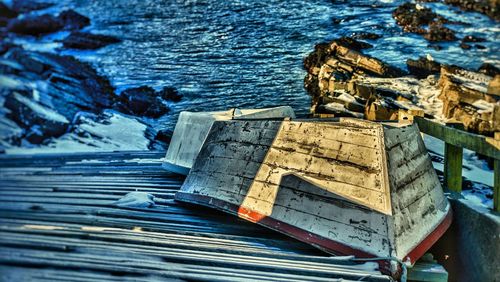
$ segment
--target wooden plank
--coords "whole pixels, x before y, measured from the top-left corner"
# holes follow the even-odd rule
[[[444,186],[451,191],[460,192],[462,191],[462,168],[463,148],[445,142],[444,163]]]
[[[414,120],[418,125],[421,132],[432,136],[442,140],[446,143],[471,150],[483,155],[496,159],[500,159],[500,140],[495,140],[495,138],[488,137],[452,128],[417,116],[415,116]]]
[[[493,201],[493,210],[497,212],[500,212],[500,160],[496,159],[494,161],[494,174]]]

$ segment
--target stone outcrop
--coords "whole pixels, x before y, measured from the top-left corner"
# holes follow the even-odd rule
[[[55,16],[47,14],[39,15],[30,15],[21,18],[17,18],[10,20],[7,27],[10,32],[21,34],[38,36],[62,30],[77,30],[90,24],[90,19],[72,10],[66,10]]]
[[[176,88],[168,86],[167,86],[158,92],[158,94],[159,96],[166,101],[169,101],[178,102],[182,100],[182,95],[180,95]]]
[[[72,57],[40,52],[27,51],[18,46],[10,45],[0,59],[0,103],[4,105],[0,113],[0,147],[6,144],[19,145],[25,140],[33,144],[40,144],[53,137],[57,137],[69,131],[73,131],[79,116],[83,113],[93,114],[99,117],[106,109],[115,109],[127,114],[156,118],[170,111],[165,101],[180,101],[181,95],[172,87],[164,87],[160,92],[148,87],[141,87],[123,91],[121,95],[117,95],[114,88],[106,77],[101,76],[90,64],[82,62]],[[155,142],[154,134],[150,141]]]
[[[460,7],[462,9],[468,11],[474,11],[482,13],[487,15],[496,20],[500,20],[500,2],[496,0],[444,0],[445,3]]]
[[[445,118],[461,121],[467,130],[484,134],[492,134],[493,132],[500,131],[500,90],[499,86],[500,80],[499,74],[493,78],[483,74],[469,71],[455,67],[446,66],[442,68],[439,83],[441,93],[439,97],[443,102],[443,114]]]
[[[377,119],[382,116],[386,119],[392,115],[391,105],[397,113],[398,107],[390,102],[383,103],[384,107],[378,107],[381,96],[390,96],[397,100],[398,94],[382,88],[377,89],[358,79],[362,77],[399,77],[405,75],[403,71],[364,54],[360,51],[349,48],[343,39],[317,45],[314,52],[304,59],[304,66],[308,72],[305,81],[305,87],[312,97],[312,106],[311,110],[312,114],[343,116],[363,118],[364,117],[374,117],[371,119]],[[360,44],[351,44],[356,49]],[[376,112],[376,114],[371,113],[370,111]]]
[[[113,36],[97,34],[88,33],[84,32],[72,32],[71,34],[62,40],[63,46],[67,48],[78,49],[98,49],[108,45],[121,42],[121,40]]]
[[[131,114],[144,116],[148,117],[157,118],[169,112],[169,108],[163,101],[159,94],[152,88],[148,86],[140,86],[142,87],[132,88],[123,91],[120,95],[120,109],[125,112]]]
[[[457,39],[455,36],[454,31],[444,26],[443,24],[448,23],[448,20],[441,16],[435,13],[429,8],[424,7],[419,4],[409,3],[405,3],[394,9],[393,16],[398,25],[402,26],[403,31],[420,34],[424,36],[427,40],[435,42],[438,41],[453,41]]]
[[[44,140],[51,137],[58,137],[65,133],[69,125],[69,121],[65,117],[53,110],[34,101],[28,97],[24,96],[20,93],[14,91],[5,98],[4,107],[11,112],[6,116],[26,129],[26,139],[33,143],[40,143]]]
[[[409,71],[410,73],[418,78],[425,78],[433,74],[437,74],[439,73],[441,68],[441,64],[433,60],[430,60],[424,57],[421,57],[417,60],[408,59],[406,63]]]
[[[494,78],[482,73],[464,70],[458,67],[444,66],[429,57],[422,57],[417,60],[408,60],[407,65],[411,76],[374,58],[364,55],[357,44],[348,47],[345,40],[335,40],[330,43],[318,44],[315,49],[304,61],[304,66],[308,72],[305,79],[305,87],[312,97],[311,113],[315,116],[324,117],[355,117],[373,120],[397,120],[401,111],[410,111],[415,114],[444,121],[449,119],[461,121],[467,130],[488,135],[500,130],[499,74]],[[490,74],[499,71],[493,66],[485,66],[481,68]]]

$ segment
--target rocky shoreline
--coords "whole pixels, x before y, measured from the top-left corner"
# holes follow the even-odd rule
[[[349,44],[348,42],[357,40],[344,38],[325,44],[318,44],[315,49],[304,61],[304,67],[308,72],[305,78],[305,87],[312,98],[311,114],[318,116],[343,116],[363,118],[371,120],[398,120],[400,111],[408,111],[443,121],[450,119],[462,122],[466,130],[486,135],[492,135],[500,130],[500,93],[499,89],[500,73],[493,67],[481,67],[483,72],[466,70],[459,67],[442,65],[431,58],[421,58],[407,61],[409,73],[392,67],[377,59],[364,54],[359,47],[363,44],[359,42]]]
[[[5,39],[0,42],[0,67],[1,101],[4,106],[0,114],[0,147],[43,145],[67,133],[74,133],[79,136],[93,135],[87,131],[83,133],[79,125],[88,121],[106,124],[112,111],[139,121],[147,126],[145,133],[150,148],[164,148],[170,134],[166,131],[159,131],[149,122],[169,113],[169,103],[179,102],[182,97],[175,88],[168,85],[160,89],[142,86],[117,93],[108,78],[102,76],[89,64],[70,56],[26,50],[7,39],[19,36],[29,36],[36,39],[55,32],[66,31],[69,35],[56,41],[62,45],[61,50],[94,50],[122,41],[115,37],[81,30],[92,23],[89,18],[72,10],[64,10],[56,14],[30,13],[35,10],[44,9],[53,4],[49,3],[23,1],[15,1],[8,7],[0,2],[0,33]],[[399,110],[410,111],[443,121],[450,119],[462,121],[467,130],[488,135],[499,130],[498,79],[498,69],[494,66],[486,64],[478,70],[472,71],[453,66],[444,66],[430,57],[415,58],[406,62],[408,71],[396,68],[363,52],[374,46],[362,40],[379,40],[383,35],[365,31],[317,45],[314,51],[304,60],[304,66],[307,71],[304,86],[312,97],[311,114],[325,116],[351,116],[376,120],[398,119]],[[394,9],[392,16],[404,32],[420,34],[433,46],[440,49],[436,42],[450,41],[464,49],[471,48],[481,49],[480,43],[486,39],[471,35],[456,35],[452,26],[465,26],[469,24],[450,20],[419,3],[404,3]],[[448,4],[458,3],[467,9],[477,9],[463,1],[443,1]],[[479,9],[494,18],[496,6]]]
[[[42,52],[30,51],[7,40],[3,40],[0,45],[0,101],[3,105],[0,115],[0,149],[12,146],[27,146],[45,144],[67,133],[81,135],[90,134],[82,131],[79,125],[90,118],[92,121],[106,123],[106,119],[110,117],[109,111],[115,111],[142,122],[146,118],[156,118],[169,113],[168,102],[178,102],[183,98],[174,87],[166,86],[159,91],[147,86],[127,89],[118,94],[107,78],[99,74],[90,64],[80,61],[74,57]],[[83,27],[90,24],[90,19],[72,10],[64,10],[56,16],[44,14],[19,17],[18,11],[28,12],[33,9],[44,8],[48,5],[18,6],[18,10],[12,10],[1,3],[0,24],[0,34],[17,34],[38,36],[62,30],[72,31],[62,42],[64,48],[93,50],[121,41],[113,36],[94,34],[78,31]],[[163,149],[171,134],[166,131],[160,131],[149,126],[144,134],[150,141],[149,148]]]
[[[478,70],[469,70],[457,66],[445,65],[436,61],[429,55],[406,61],[408,72],[394,67],[374,57],[364,54],[364,50],[371,49],[372,45],[359,39],[377,39],[379,38],[354,36],[335,39],[330,42],[317,44],[314,50],[304,60],[304,68],[307,72],[304,82],[305,88],[312,98],[311,115],[323,117],[342,116],[363,118],[371,120],[397,120],[401,111],[410,111],[414,114],[421,115],[444,122],[448,121],[461,122],[466,130],[490,136],[500,130],[500,70],[491,64],[483,64]],[[397,24],[401,26],[403,32],[409,32],[423,35],[429,42],[450,41],[458,40],[453,30],[444,26],[445,24],[466,25],[460,22],[452,22],[422,5],[408,2],[397,7],[392,15]],[[481,42],[486,40],[468,34],[461,40],[460,47],[468,50],[470,42]],[[491,5],[491,10],[497,9]]]

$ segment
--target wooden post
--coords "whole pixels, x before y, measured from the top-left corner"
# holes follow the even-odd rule
[[[462,192],[462,166],[463,148],[446,143],[445,142],[444,163],[444,184],[447,189],[457,192]]]
[[[462,168],[463,148],[458,146],[453,145],[445,142],[444,163],[444,184],[447,189],[460,193],[462,190]],[[460,129],[459,128],[463,127],[463,124],[454,122],[450,122],[452,123],[447,123],[447,126]]]
[[[500,212],[500,160],[496,159],[494,161],[494,174],[493,201],[493,210],[497,212]]]
[[[500,212],[500,159],[494,159],[494,177],[493,198],[493,210],[497,212]],[[495,132],[495,137],[494,135],[495,140],[500,140],[500,132]]]

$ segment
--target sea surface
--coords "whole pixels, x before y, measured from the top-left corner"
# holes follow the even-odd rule
[[[9,149],[11,153],[25,153],[67,151],[145,150],[150,142],[144,135],[146,127],[173,130],[179,111],[210,111],[234,108],[258,108],[282,105],[291,105],[299,116],[309,113],[310,99],[303,87],[303,80],[306,73],[302,66],[303,59],[318,43],[362,32],[376,33],[383,37],[366,41],[374,46],[364,52],[405,70],[405,63],[408,58],[416,59],[420,56],[430,56],[440,62],[475,69],[485,62],[500,66],[500,26],[488,17],[478,13],[461,11],[457,8],[438,3],[421,3],[452,21],[463,22],[458,25],[449,25],[460,38],[470,34],[487,40],[469,50],[459,48],[460,41],[434,44],[442,48],[438,51],[421,36],[403,32],[392,17],[392,11],[405,1],[388,1],[266,0],[225,1],[215,0],[185,1],[168,0],[164,1],[138,0],[125,1],[95,0],[60,0],[52,8],[34,13],[55,13],[70,8],[89,17],[93,23],[85,31],[113,35],[124,41],[95,51],[64,50],[56,41],[66,36],[66,31],[35,39],[28,37],[16,38],[17,43],[29,49],[72,55],[94,65],[100,73],[108,77],[119,92],[127,88],[147,85],[159,89],[165,86],[175,86],[184,97],[181,102],[170,104],[172,112],[156,120],[128,116],[112,111],[105,111],[106,122],[101,123],[90,120],[79,126],[91,137],[68,133],[45,145]],[[483,206],[491,207],[491,189],[483,187],[491,186],[492,170],[472,152],[465,152],[465,177],[477,182],[465,196]],[[433,163],[437,170],[442,170],[442,141],[427,139],[425,144],[438,161]]]
[[[118,36],[124,42],[109,46],[97,51],[76,51],[60,50],[56,52],[73,55],[83,60],[90,61],[103,74],[109,77],[113,84],[119,91],[129,87],[148,85],[158,88],[168,85],[176,87],[185,97],[183,101],[172,105],[173,112],[157,121],[159,127],[173,129],[180,110],[202,111],[223,110],[234,107],[257,108],[281,105],[291,105],[299,115],[309,113],[310,100],[303,87],[303,79],[306,74],[302,67],[302,59],[313,50],[315,44],[359,32],[370,32],[382,35],[380,39],[367,41],[375,46],[365,52],[404,69],[406,60],[429,54],[440,62],[472,68],[476,68],[484,62],[492,62],[498,65],[500,61],[500,27],[487,17],[478,13],[461,11],[457,8],[437,3],[422,3],[454,21],[462,21],[463,25],[449,25],[456,31],[459,38],[468,35],[480,36],[488,41],[479,43],[487,49],[462,50],[459,46],[459,41],[450,43],[439,43],[443,50],[435,51],[420,35],[404,33],[391,16],[392,10],[405,1],[359,1],[295,0],[281,1],[277,0],[259,1],[255,0],[235,1],[206,0],[194,1],[153,1],[143,0],[121,1],[97,0],[90,1],[74,0],[62,0],[54,7],[42,12],[58,12],[66,8],[71,8],[89,17],[93,24],[84,30]],[[51,48],[54,36],[50,35],[35,44],[28,41],[27,45],[35,49]]]

